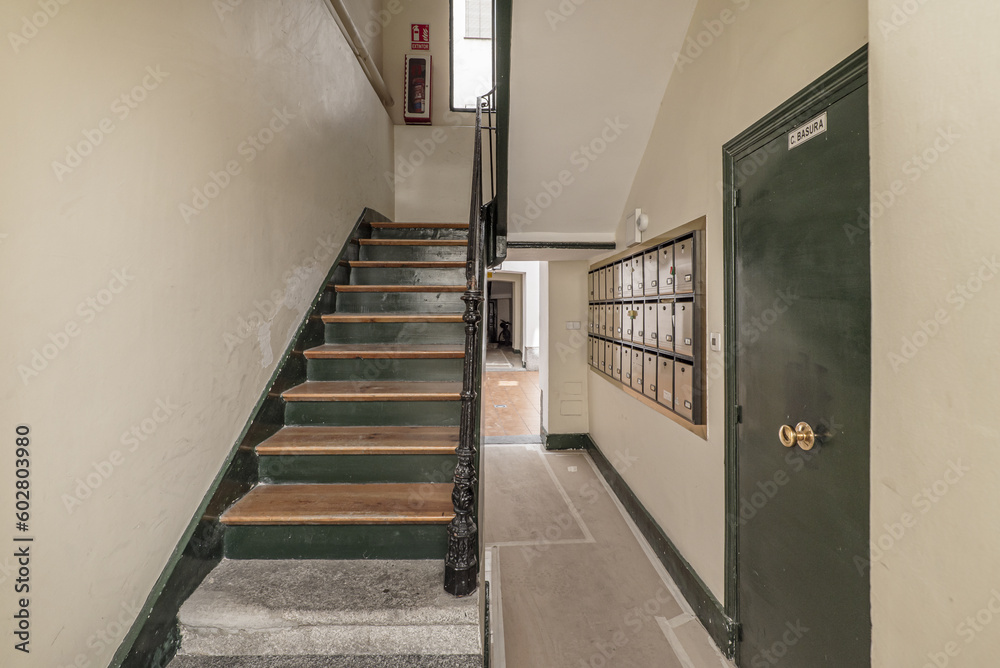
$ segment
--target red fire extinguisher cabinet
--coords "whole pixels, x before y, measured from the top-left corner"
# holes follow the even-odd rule
[[[406,54],[404,58],[404,120],[406,124],[431,124],[431,57],[427,55],[412,55]]]

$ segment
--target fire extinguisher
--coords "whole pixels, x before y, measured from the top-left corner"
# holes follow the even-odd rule
[[[412,109],[413,113],[424,113],[425,83],[424,77],[418,76],[413,79],[412,84],[413,88],[412,103]]]

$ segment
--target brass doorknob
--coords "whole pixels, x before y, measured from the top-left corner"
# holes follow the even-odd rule
[[[783,445],[789,448],[798,444],[803,450],[808,451],[813,449],[816,441],[814,431],[808,423],[804,422],[799,422],[794,429],[788,425],[783,425],[779,430],[779,437]]]

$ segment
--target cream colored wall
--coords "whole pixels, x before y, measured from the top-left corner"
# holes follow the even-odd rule
[[[542,428],[552,434],[579,434],[588,432],[588,404],[587,399],[588,377],[587,326],[588,305],[587,282],[588,263],[581,261],[559,261],[542,263],[541,300],[541,317],[540,384],[543,394]],[[567,323],[580,323],[580,329],[567,329]]]
[[[15,49],[5,37],[0,68],[5,93],[0,107],[0,207],[0,308],[4,315],[0,401],[7,456],[0,458],[4,516],[13,518],[14,425],[30,424],[32,487],[31,654],[15,652],[11,639],[16,564],[9,541],[0,558],[0,612],[6,621],[0,664],[46,667],[107,665],[230,451],[285,347],[364,206],[393,215],[393,195],[380,176],[392,161],[392,125],[322,1],[239,2],[220,16],[212,2],[102,2],[49,3],[59,11]],[[17,34],[40,8],[34,0],[8,0],[0,9],[0,27]],[[180,206],[192,204],[196,187],[215,196],[186,222]],[[65,171],[67,146],[81,146]],[[260,133],[263,151],[243,142]],[[212,172],[225,187],[208,186]]]
[[[707,330],[719,333],[723,329],[722,204],[722,145],[863,45],[867,38],[867,3],[863,0],[777,0],[765,3],[748,0],[700,0],[624,210],[641,208],[650,216],[649,238],[707,214]],[[621,392],[590,371],[590,426],[592,437],[719,600],[724,597],[724,390],[721,353],[710,353],[707,392],[709,438],[706,442]],[[617,234],[619,249],[624,245],[624,227],[620,223]]]
[[[995,111],[1000,107],[1000,48],[994,35],[1000,22],[1000,5],[990,0],[970,0],[958,11],[950,4],[872,0],[870,13],[872,202],[873,360],[871,507],[873,552],[872,565],[873,667],[996,665],[1000,603],[1000,533],[996,529],[997,492],[1000,488],[1000,417],[997,412],[1000,315],[1000,234],[994,201],[1000,140]],[[869,239],[864,229],[857,229],[859,244]]]

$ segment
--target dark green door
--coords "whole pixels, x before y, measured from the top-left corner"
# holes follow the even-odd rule
[[[754,668],[766,666],[860,668],[870,665],[870,608],[868,572],[869,510],[870,276],[868,239],[851,238],[845,231],[869,205],[869,169],[867,83],[862,78],[850,92],[829,93],[824,102],[764,138],[735,162],[735,184],[739,189],[734,218],[735,273],[736,401],[741,407],[736,433],[737,463],[737,611],[742,630],[739,666]],[[818,435],[816,446],[807,452],[799,443],[787,448],[778,437],[782,425],[794,426],[806,422]],[[790,149],[789,131],[817,118],[807,139]]]

